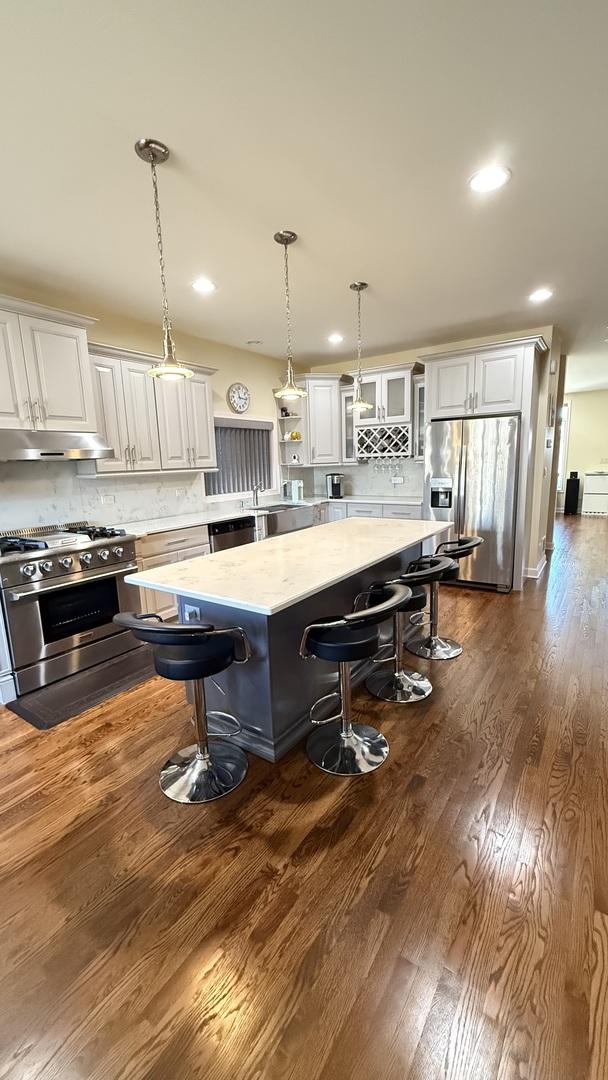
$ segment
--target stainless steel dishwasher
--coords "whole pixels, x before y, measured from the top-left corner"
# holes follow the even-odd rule
[[[255,517],[250,516],[242,518],[232,519],[209,524],[209,530],[210,544],[212,552],[223,550],[254,542],[256,537]]]

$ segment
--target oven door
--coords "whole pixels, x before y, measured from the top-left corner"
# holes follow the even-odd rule
[[[138,588],[125,584],[124,575],[137,570],[136,564],[130,564],[115,570],[98,573],[83,572],[57,584],[40,582],[5,590],[4,598],[9,640],[14,666],[19,669],[123,631],[111,621],[116,613],[127,610],[136,610],[138,606]]]

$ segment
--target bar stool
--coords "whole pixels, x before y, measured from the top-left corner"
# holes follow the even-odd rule
[[[389,753],[388,741],[372,726],[352,723],[351,662],[373,657],[377,653],[379,644],[379,625],[411,596],[410,589],[400,583],[385,585],[381,602],[342,616],[329,617],[305,628],[300,647],[300,655],[303,659],[318,658],[339,664],[339,693],[328,694],[317,700],[310,711],[310,720],[317,727],[308,737],[306,748],[310,760],[323,771],[340,776],[359,775],[373,771],[382,765]],[[314,711],[331,698],[339,698],[340,712],[324,720],[315,720]]]
[[[241,732],[241,726],[236,717],[224,712],[206,710],[204,680],[226,669],[233,663],[244,663],[250,658],[251,652],[246,633],[239,627],[217,629],[212,625],[193,622],[186,624],[166,623],[156,614],[121,613],[114,617],[114,622],[132,631],[136,638],[152,645],[155,669],[159,676],[176,681],[190,681],[193,689],[194,715],[197,743],[174,753],[161,770],[159,782],[162,792],[174,801],[188,804],[209,802],[230,793],[243,781],[247,773],[248,761],[244,751],[237,746],[227,744],[208,732],[207,720],[216,718],[234,723],[235,730],[223,733],[226,738]]]
[[[451,659],[461,655],[463,647],[453,639],[438,635],[439,598],[438,587],[439,582],[436,580],[430,584],[430,635],[410,638],[405,643],[408,651],[421,657],[440,660]],[[456,540],[443,542],[437,546],[435,555],[444,555],[452,561],[452,566],[442,576],[441,580],[446,581],[458,580],[459,571],[458,562],[471,554],[474,549],[484,542],[482,537],[461,537]]]
[[[410,569],[394,581],[407,585],[411,590],[411,596],[393,612],[393,655],[373,662],[380,664],[391,662],[393,666],[391,671],[377,670],[370,675],[366,682],[366,689],[374,696],[382,700],[397,703],[410,703],[423,700],[431,694],[433,687],[427,676],[421,673],[412,671],[405,667],[404,648],[404,631],[407,614],[426,608],[426,592],[424,587],[438,581],[455,565],[452,560],[444,556],[430,556],[424,558],[424,566],[417,569]],[[377,590],[383,591],[388,585],[396,582],[388,582],[378,586],[372,586],[371,597],[374,598]],[[417,566],[420,561],[416,560],[411,566]]]

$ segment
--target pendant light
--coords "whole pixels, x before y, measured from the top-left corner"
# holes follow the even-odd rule
[[[193,371],[176,359],[167,296],[164,257],[156,167],[167,160],[170,152],[166,145],[154,139],[139,139],[134,146],[137,156],[150,165],[153,190],[162,301],[163,355],[163,359],[154,364],[145,374],[166,381],[177,381],[192,377]]]
[[[278,400],[291,401],[307,397],[307,391],[297,386],[294,379],[291,328],[290,292],[289,281],[289,271],[288,252],[289,246],[297,240],[297,234],[290,230],[282,230],[274,234],[274,241],[284,247],[284,274],[285,298],[287,371],[285,384],[275,391],[274,395]]]
[[[351,412],[364,412],[374,408],[373,404],[365,401],[362,392],[362,378],[361,355],[362,348],[361,329],[361,292],[368,288],[368,283],[362,281],[358,281],[350,284],[349,288],[357,293],[357,352],[358,368],[355,383],[355,395],[352,403],[347,406],[347,410]]]

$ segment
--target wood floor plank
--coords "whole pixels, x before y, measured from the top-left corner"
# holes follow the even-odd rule
[[[230,798],[191,809],[170,803],[158,789],[158,767],[174,748],[192,741],[192,729],[182,687],[155,678],[49,732],[38,732],[6,710],[0,710],[0,751],[5,779],[0,814],[0,1080],[371,1080],[605,1080],[608,1075],[608,553],[608,523],[579,518],[559,521],[548,573],[507,597],[470,590],[441,589],[441,622],[466,648],[458,661],[415,664],[431,674],[435,692],[424,703],[400,709],[356,692],[355,713],[385,730],[392,750],[385,767],[356,782],[335,780],[315,769],[298,746],[276,766],[251,758],[247,781]]]

